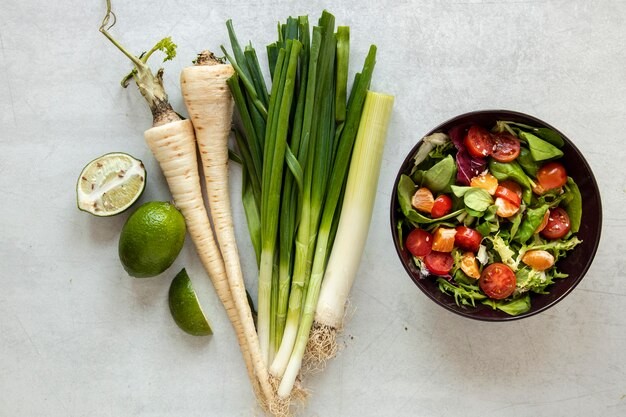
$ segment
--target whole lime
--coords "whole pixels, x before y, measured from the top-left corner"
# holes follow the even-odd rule
[[[183,247],[186,230],[184,218],[180,212],[171,204],[167,202],[148,202],[139,207],[127,220],[122,229],[118,247],[119,257],[124,268],[131,276],[140,278],[157,276],[171,266]]]

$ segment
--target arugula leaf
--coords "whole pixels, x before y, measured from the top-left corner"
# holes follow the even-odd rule
[[[477,284],[466,284],[461,282],[457,282],[458,285],[455,285],[443,278],[439,277],[436,281],[441,291],[446,294],[454,296],[455,301],[457,305],[471,306],[476,307],[475,301],[485,300],[487,296],[481,292]],[[475,279],[474,282],[478,283]]]

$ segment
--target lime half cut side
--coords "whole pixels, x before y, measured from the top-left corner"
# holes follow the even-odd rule
[[[204,336],[212,334],[212,330],[202,310],[196,294],[192,286],[191,281],[184,267],[175,277],[170,285],[169,294],[169,304],[171,315],[178,326],[187,333],[196,336]]]
[[[111,216],[122,212],[131,206],[141,195],[145,187],[146,179],[146,169],[141,161],[125,153],[110,153],[97,158],[86,165],[79,176],[76,189],[77,195],[77,203],[80,210],[88,212],[97,216]]]

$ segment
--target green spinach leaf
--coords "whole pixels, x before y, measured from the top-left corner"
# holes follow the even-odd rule
[[[530,133],[526,132],[520,132],[520,138],[524,139],[528,143],[531,155],[535,161],[542,161],[559,158],[563,156],[563,152],[555,146],[548,142]]]
[[[523,244],[534,234],[537,229],[541,224],[545,215],[549,208],[549,204],[545,204],[541,206],[536,208],[530,208],[526,210],[526,218],[521,224],[514,238],[514,240],[522,244]]]
[[[571,177],[568,177],[566,186],[567,188],[566,196],[563,202],[563,205],[570,219],[571,228],[570,230],[574,233],[578,232],[581,224],[582,212],[582,197],[579,189],[577,185]]]
[[[516,160],[523,169],[529,176],[536,177],[538,171],[541,165],[535,161],[532,156],[529,150],[525,147],[521,147],[520,154]]]
[[[422,184],[434,193],[437,193],[449,191],[451,185],[455,183],[457,169],[454,159],[451,155],[448,155],[425,172],[422,178]]]
[[[532,190],[530,180],[518,163],[514,161],[507,163],[499,162],[490,157],[489,162],[489,170],[494,177],[499,181],[512,180],[520,184],[523,190],[522,198],[525,203],[529,204],[532,198]]]
[[[512,316],[515,316],[526,312],[530,310],[531,306],[530,298],[529,294],[525,294],[520,297],[509,301],[503,300],[494,300],[490,299],[482,301],[483,304],[491,306],[494,309],[498,309]]]

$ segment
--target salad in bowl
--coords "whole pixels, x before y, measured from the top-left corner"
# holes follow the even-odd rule
[[[449,297],[458,307],[469,308],[484,306],[511,316],[523,315],[532,309],[532,294],[549,295],[554,283],[569,276],[558,265],[583,242],[577,235],[583,221],[583,201],[578,184],[568,172],[564,158],[565,139],[555,129],[502,118],[489,123],[463,122],[426,136],[411,159],[411,166],[399,175],[392,205],[392,220],[396,236],[396,244],[420,280],[430,280],[439,293],[438,298]]]

